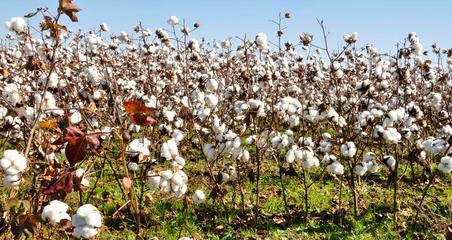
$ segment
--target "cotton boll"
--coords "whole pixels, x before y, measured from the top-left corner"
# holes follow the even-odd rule
[[[259,33],[256,35],[256,39],[255,42],[258,48],[264,50],[268,48],[267,35],[264,33]]]
[[[76,213],[72,218],[72,224],[74,227],[74,236],[78,238],[92,238],[98,233],[97,228],[101,227],[102,223],[102,217],[100,213],[97,208],[90,204],[85,204],[77,209]]]
[[[161,181],[161,177],[157,174],[151,171],[150,171],[148,172],[147,173],[148,185],[151,191],[154,190],[156,190],[159,186]]]
[[[149,156],[150,154],[150,152],[149,147],[151,143],[148,139],[144,138],[138,138],[140,139],[135,139],[129,143],[126,150],[128,155],[134,156],[141,155],[145,156]]]
[[[355,166],[354,171],[355,175],[359,176],[363,176],[366,173],[367,169],[367,164],[365,163],[360,163]]]
[[[27,30],[27,24],[25,20],[23,18],[19,17],[14,17],[9,20],[10,21],[5,22],[5,26],[11,31],[15,31],[19,33],[24,32]]]
[[[448,156],[444,156],[446,157],[442,157],[439,164],[438,165],[438,170],[439,170],[445,174],[447,174],[451,172],[452,168],[452,157]]]
[[[209,94],[205,96],[205,101],[208,107],[209,106],[211,108],[217,107],[215,106],[217,105],[219,101],[218,97],[212,94]]]
[[[139,165],[135,162],[129,162],[128,165],[128,169],[133,172],[135,172],[139,170]]]
[[[175,196],[178,198],[180,198],[187,192],[188,188],[189,187],[185,184],[184,184],[181,186],[180,187],[176,193],[175,191]]]
[[[328,165],[326,169],[328,173],[332,174],[333,175],[343,175],[344,173],[344,166],[338,162],[337,161],[333,161],[332,163]]]
[[[73,124],[77,124],[81,122],[83,120],[82,117],[81,113],[78,111],[73,111],[70,116],[69,119],[70,123]]]
[[[346,157],[350,157],[350,158],[354,156],[355,155],[357,150],[354,143],[352,142],[348,142],[346,143],[341,145],[341,153]]]
[[[396,161],[394,157],[389,155],[387,155],[383,157],[383,160],[389,168],[393,171],[395,169]]]
[[[100,26],[100,29],[105,32],[109,32],[109,28],[107,24],[106,23],[102,23]]]
[[[285,156],[286,162],[290,163],[294,162],[295,158],[295,150],[293,149],[291,149],[287,151]]]
[[[201,190],[196,190],[194,194],[192,195],[192,199],[194,203],[198,204],[200,203],[204,203],[206,201],[206,197],[204,192]]]
[[[56,200],[52,200],[49,204],[45,206],[42,213],[41,212],[41,217],[44,221],[47,220],[51,223],[50,224],[54,226],[58,224],[61,220],[65,219],[67,220],[71,220],[71,217],[66,213],[69,207],[66,203]]]
[[[243,150],[241,157],[241,159],[244,163],[245,162],[249,161],[250,157],[250,154],[248,150]]]
[[[171,16],[167,21],[168,24],[172,26],[174,26],[178,24],[179,23],[179,19],[175,16]]]
[[[73,233],[73,235],[77,238],[83,238],[88,239],[94,237],[96,234],[97,236],[98,231],[97,229],[89,226],[82,226],[80,227],[75,227]]]

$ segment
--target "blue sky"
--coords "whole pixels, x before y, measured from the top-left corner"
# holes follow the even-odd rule
[[[276,36],[275,26],[268,20],[277,18],[278,12],[290,12],[293,18],[287,22],[285,40],[298,41],[298,34],[304,31],[314,33],[314,42],[321,44],[321,32],[315,18],[324,19],[327,29],[330,33],[329,41],[332,48],[338,48],[342,43],[342,33],[359,32],[359,44],[373,43],[381,51],[394,51],[396,43],[402,40],[411,31],[417,32],[425,48],[435,43],[444,48],[452,48],[452,19],[450,11],[452,7],[452,0],[169,0],[74,0],[74,3],[84,9],[79,14],[79,23],[65,22],[69,28],[87,30],[97,26],[105,21],[113,32],[127,31],[131,33],[133,28],[140,20],[144,26],[154,30],[159,27],[167,27],[166,22],[169,16],[174,15],[191,23],[197,21],[201,22],[201,28],[192,36],[198,38],[202,36],[209,40],[222,40],[229,36],[242,36],[246,33],[253,37],[257,32],[265,32],[273,40]],[[0,21],[4,22],[14,16],[22,16],[38,7],[47,6],[51,9],[56,9],[58,0],[0,0]],[[5,27],[0,27],[0,37],[6,33]],[[32,25],[38,26],[37,19],[30,21]]]

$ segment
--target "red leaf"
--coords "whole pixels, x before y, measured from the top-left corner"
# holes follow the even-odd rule
[[[143,100],[130,100],[126,102],[123,105],[126,111],[129,115],[129,117],[133,124],[144,126],[148,126],[154,123],[156,121],[149,115],[155,111],[155,108],[151,108],[146,106]]]
[[[82,9],[72,3],[72,0],[60,0],[59,3],[59,10],[66,14],[71,20],[71,21],[76,22],[78,21],[76,14],[78,12]]]
[[[67,169],[66,169],[57,180],[54,180],[49,187],[44,190],[43,193],[47,195],[52,195],[61,192],[65,191],[64,192],[68,193],[72,192],[73,186],[73,182],[74,176],[73,172]]]
[[[156,110],[153,108],[147,107],[144,102],[145,101],[139,100],[130,100],[126,102],[123,105],[127,113],[147,113],[151,113]]]
[[[129,117],[132,123],[136,125],[147,126],[152,125],[155,121],[151,116],[147,116],[143,114],[130,114]]]
[[[69,126],[71,127],[66,128],[66,134],[64,137],[60,138],[53,143],[58,145],[63,144],[67,142],[67,145],[65,149],[65,153],[71,167],[84,159],[87,153],[87,147],[90,146],[96,150],[100,148],[100,142],[98,134],[91,134],[87,135],[81,130],[73,126]]]

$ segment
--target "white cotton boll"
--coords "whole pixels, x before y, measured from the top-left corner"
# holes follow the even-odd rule
[[[192,199],[194,203],[198,204],[200,203],[204,203],[206,201],[206,197],[205,193],[201,190],[196,190],[194,194],[192,195]]]
[[[352,157],[356,154],[357,150],[355,144],[352,142],[348,142],[346,143],[341,145],[341,153],[346,157]]]
[[[173,122],[175,117],[176,117],[177,113],[175,111],[171,111],[164,109],[163,112],[164,117],[170,122]]]
[[[367,162],[367,168],[370,173],[374,173],[378,172],[379,168],[378,164],[374,161],[369,161],[371,162]]]
[[[205,97],[205,101],[208,107],[212,108],[216,107],[219,101],[218,97],[213,94],[207,94]]]
[[[363,176],[366,173],[367,169],[367,164],[365,163],[360,163],[355,166],[354,171],[355,175],[359,176]]]
[[[216,152],[215,146],[212,144],[205,144],[203,147],[203,152],[205,157],[209,160],[211,160],[215,158]]]
[[[249,161],[250,157],[250,154],[248,150],[243,150],[241,157],[241,159],[244,163],[245,162]]]
[[[445,174],[447,174],[451,172],[452,168],[452,157],[446,156],[444,157],[442,157],[439,164],[438,165],[438,170],[439,170]]]
[[[182,141],[183,140],[185,135],[183,134],[185,133],[178,129],[175,129],[172,134],[171,136],[172,138],[173,139],[178,143]]]
[[[82,226],[80,227],[75,227],[73,233],[73,235],[77,238],[83,238],[88,239],[94,237],[96,234],[97,236],[98,231],[96,228],[88,226]]]
[[[398,129],[392,128],[387,128],[387,129],[383,131],[383,139],[384,139],[389,143],[398,143],[401,139],[401,134],[396,130]]]
[[[14,106],[21,101],[20,93],[19,92],[19,88],[17,84],[13,83],[7,83],[9,84],[5,84],[2,90],[2,92],[3,98],[7,100],[10,104]]]
[[[171,16],[167,21],[168,24],[172,26],[174,26],[178,24],[179,23],[179,19],[175,16]]]
[[[71,220],[71,217],[66,213],[69,207],[66,203],[56,200],[52,200],[49,204],[45,206],[42,213],[41,212],[41,217],[44,221],[47,220],[51,223],[50,224],[54,226],[64,219],[69,220]]]
[[[83,120],[82,117],[81,113],[79,111],[75,111],[70,115],[69,120],[71,124],[76,124],[82,121]]]
[[[100,26],[100,29],[105,32],[109,32],[109,28],[107,24],[106,23],[102,23]]]
[[[383,157],[383,159],[387,166],[393,171],[395,169],[396,161],[394,157],[389,155],[387,155]]]
[[[9,158],[2,157],[4,158],[0,159],[0,167],[4,170],[8,169],[11,165],[11,160],[7,159]]]
[[[128,154],[132,156],[142,155],[143,156],[149,156],[150,154],[150,152],[149,147],[151,143],[148,139],[144,138],[138,138],[140,139],[135,139],[130,142],[126,149],[127,153]]]
[[[133,172],[135,172],[139,170],[139,166],[138,163],[134,162],[129,162],[128,165],[128,169]]]
[[[206,83],[206,87],[208,91],[212,92],[218,89],[218,81],[214,79],[209,79]]]
[[[174,174],[173,175],[173,176],[170,181],[171,181],[172,184],[178,186],[182,186],[184,184],[184,180],[180,173],[178,172]]]
[[[328,173],[332,174],[333,175],[343,175],[344,173],[344,166],[338,162],[337,161],[333,161],[332,163],[328,165],[326,169]]]
[[[286,162],[291,163],[293,163],[295,160],[295,150],[293,149],[291,149],[287,151],[285,156]]]
[[[160,172],[160,176],[161,176],[163,180],[169,180],[173,177],[174,173],[170,170],[165,170]]]
[[[319,161],[317,157],[308,157],[310,158],[306,158],[306,160],[301,163],[303,164],[301,164],[303,168],[304,169],[308,170],[309,169],[312,167],[318,167],[319,165]]]
[[[372,152],[367,152],[364,156],[364,162],[368,162],[372,161],[376,159],[376,154]]]
[[[151,171],[148,171],[147,174],[148,185],[151,191],[156,190],[159,186],[161,182],[161,177],[157,174]]]
[[[267,35],[264,33],[258,33],[256,36],[256,37],[255,41],[258,48],[264,50],[268,48]]]
[[[188,188],[189,187],[185,184],[181,185],[183,186],[180,186],[177,192],[175,192],[175,196],[178,198],[180,198],[187,192]]]
[[[25,20],[23,18],[19,17],[14,17],[9,20],[10,21],[5,22],[5,26],[11,31],[15,31],[21,33],[21,32],[25,32],[27,29],[27,24]]]
[[[21,175],[19,174],[7,174],[3,176],[3,184],[4,186],[9,188],[18,186],[20,184],[21,180]]]

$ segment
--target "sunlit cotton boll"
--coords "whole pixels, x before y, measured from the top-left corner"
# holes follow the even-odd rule
[[[356,153],[357,151],[355,144],[352,142],[348,142],[346,143],[341,145],[341,152],[343,156],[352,158]]]
[[[94,237],[98,232],[97,228],[101,227],[102,223],[102,217],[100,213],[97,208],[90,204],[86,204],[80,207],[79,207],[76,213],[72,218],[72,225],[74,226],[74,230],[73,235],[77,238],[84,238],[86,239]]]
[[[268,48],[267,35],[264,33],[258,33],[256,36],[255,42],[258,48],[264,50]]]
[[[199,190],[196,190],[194,194],[192,195],[192,199],[194,203],[198,204],[203,203],[206,201],[206,197],[205,193],[201,190],[197,189]]]
[[[448,156],[444,156],[446,157],[442,157],[439,164],[438,165],[438,170],[446,174],[450,173],[452,169],[452,157]]]
[[[71,220],[71,218],[67,212],[67,211],[69,207],[66,203],[56,200],[52,200],[49,204],[45,206],[42,213],[41,212],[41,217],[44,221],[48,220],[51,225],[53,226],[57,225],[62,219]]]
[[[177,141],[176,143],[175,139],[171,139],[166,142],[162,144],[161,149],[161,156],[168,160],[175,159],[178,155],[179,157],[179,150],[178,152]]]
[[[332,174],[333,175],[343,175],[344,173],[344,166],[340,163],[337,161],[333,161],[332,163],[328,165],[326,169],[328,173]]]
[[[135,139],[129,143],[129,144],[127,147],[127,153],[132,156],[136,156],[140,154],[141,155],[145,156],[149,156],[150,154],[149,147],[151,143],[148,139],[144,138],[138,138],[140,139]]]
[[[395,168],[396,163],[396,159],[392,156],[391,155],[387,155],[383,157],[383,160],[389,168],[393,171]]]
[[[171,16],[167,21],[168,24],[172,26],[174,26],[178,24],[179,23],[179,19],[175,16]]]
[[[19,17],[14,17],[4,23],[7,29],[11,31],[15,31],[19,33],[24,32],[27,30],[27,24],[25,20],[23,18]]]
[[[5,175],[3,177],[3,185],[9,188],[18,186],[20,184],[22,172],[26,169],[27,165],[27,159],[21,154],[16,150],[4,150],[3,157],[0,161],[0,165]]]
[[[359,176],[363,176],[367,171],[367,164],[365,163],[359,163],[355,166],[354,171],[355,175]]]

